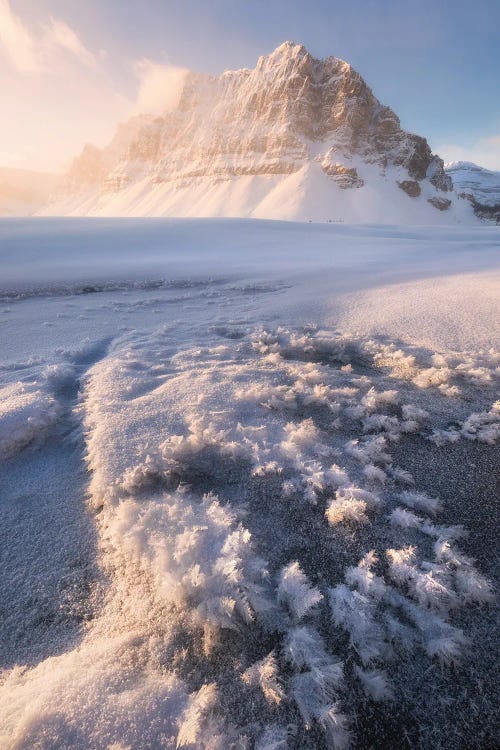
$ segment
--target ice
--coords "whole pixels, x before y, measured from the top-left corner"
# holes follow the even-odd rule
[[[2,360],[0,364],[0,487],[3,489],[2,572],[7,584],[23,570],[30,587],[12,588],[0,684],[0,746],[14,748],[345,747],[366,741],[365,716],[369,716],[387,747],[392,737],[384,714],[412,716],[418,733],[437,748],[447,747],[447,728],[452,723],[473,734],[480,724],[491,737],[496,684],[490,665],[491,626],[496,606],[490,545],[494,509],[485,484],[493,474],[500,411],[497,394],[499,353],[495,300],[498,290],[498,229],[400,228],[212,220],[213,221],[75,220],[0,221],[1,292],[8,314],[2,316]],[[442,719],[442,703],[454,703],[458,675],[471,694],[486,684],[472,729],[466,728],[458,711]],[[28,614],[27,588],[71,593],[71,604],[34,623]],[[36,477],[26,478],[42,464],[55,476],[49,502],[37,503]],[[19,522],[35,535],[37,554],[18,545]],[[466,498],[459,477],[464,464],[474,477]],[[439,668],[430,698],[426,675]],[[47,518],[58,517],[57,534],[47,532]],[[384,705],[379,714],[366,706],[372,701]]]

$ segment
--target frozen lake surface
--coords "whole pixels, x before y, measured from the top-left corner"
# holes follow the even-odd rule
[[[199,748],[488,748],[498,743],[498,691],[494,654],[498,652],[497,557],[500,324],[500,234],[498,228],[360,226],[233,220],[85,219],[0,220],[0,507],[0,745],[9,749],[62,748],[129,750],[182,747]]]

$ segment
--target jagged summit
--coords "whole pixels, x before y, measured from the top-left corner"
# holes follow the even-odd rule
[[[314,76],[314,68],[319,64],[331,61],[343,63],[345,66],[350,67],[349,63],[334,56],[333,55],[323,59],[318,59],[313,56],[302,43],[288,40],[282,43],[269,54],[260,56],[257,63],[257,68],[267,63],[274,64],[278,64],[281,62],[290,60],[299,61],[304,61],[311,66],[311,72]]]
[[[104,149],[87,146],[68,174],[64,191],[46,212],[113,215],[232,216],[325,220],[411,222],[448,221],[471,213],[469,205],[452,194],[452,181],[444,172],[442,160],[433,154],[425,139],[401,129],[399,118],[389,107],[382,105],[357,71],[340,58],[315,59],[302,44],[286,41],[269,54],[259,58],[255,68],[224,72],[221,76],[187,73],[177,109],[157,118],[145,113],[120,126],[113,141]]]
[[[266,55],[263,55],[258,58],[257,68],[261,63],[261,61],[268,60],[274,60],[286,58],[294,58],[306,56],[306,55],[311,56],[304,45],[295,41],[286,40],[275,48],[272,52]]]

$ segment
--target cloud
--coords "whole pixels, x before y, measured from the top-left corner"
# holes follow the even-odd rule
[[[72,158],[79,153],[86,142],[92,142],[103,148],[110,142],[118,124],[139,113],[162,114],[175,108],[179,102],[187,71],[183,69],[149,59],[121,60],[118,67],[106,49],[97,44],[91,49],[82,40],[79,30],[60,18],[47,15],[35,22],[34,18],[20,13],[14,0],[0,0],[0,165],[48,171],[59,171],[67,168]]]
[[[188,70],[164,64],[157,63],[145,58],[135,62],[134,68],[138,81],[138,92],[132,113],[163,114],[174,109],[178,106]]]
[[[73,30],[65,23],[51,17],[50,26],[45,29],[45,43],[50,47],[56,49],[59,47],[75,56],[81,63],[90,67],[95,66],[96,62],[94,55],[86,48]]]
[[[36,72],[39,68],[39,64],[36,46],[34,40],[23,24],[20,18],[11,11],[10,5],[8,0],[0,0],[0,42],[3,47],[4,51],[12,64],[19,70],[23,72]]]
[[[56,70],[61,62],[61,56],[68,55],[77,60],[82,64],[89,67],[95,66],[96,62],[94,55],[86,48],[73,29],[64,22],[55,18],[51,18],[48,24],[37,29],[36,32],[30,31],[22,19],[13,12],[9,0],[0,0],[0,47],[13,67],[19,72],[36,74]]]
[[[468,161],[493,170],[500,170],[500,135],[494,135],[478,139],[471,147],[466,147],[456,144],[442,144],[435,149],[438,154],[443,158],[445,162],[458,161]]]

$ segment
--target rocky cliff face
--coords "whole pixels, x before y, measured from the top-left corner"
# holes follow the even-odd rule
[[[86,193],[86,199],[73,212],[87,212],[126,211],[134,194],[141,193],[140,203],[135,202],[133,212],[189,216],[189,190],[199,198],[200,189],[209,190],[214,200],[198,210],[207,215],[271,215],[276,218],[307,218],[289,194],[290,190],[313,191],[324,190],[331,196],[332,214],[336,215],[336,205],[349,221],[353,219],[345,205],[357,205],[354,218],[363,219],[359,198],[349,201],[340,193],[393,188],[398,196],[396,203],[419,200],[431,213],[448,209],[452,201],[443,198],[452,188],[452,181],[444,171],[442,159],[432,154],[426,139],[402,130],[397,115],[378,101],[360,75],[347,63],[333,56],[321,61],[312,57],[303,46],[285,42],[271,54],[260,58],[254,70],[225,71],[220,77],[188,73],[177,109],[160,117],[140,116],[121,126],[113,142],[102,151],[88,145],[69,171],[65,197]],[[288,187],[283,205],[294,206],[281,212],[269,195],[286,182]],[[230,207],[226,209],[228,192],[219,183],[232,183]],[[323,214],[330,204],[323,196],[320,201]],[[246,194],[239,204],[235,199],[235,190]],[[247,185],[252,177],[253,202]],[[225,204],[215,198],[224,195]],[[88,197],[92,188],[95,200]],[[300,180],[290,179],[300,173]],[[144,197],[149,190],[151,201]]]
[[[70,191],[77,191],[92,186],[103,185],[111,172],[121,161],[130,160],[130,155],[134,153],[134,144],[143,138],[142,134],[155,120],[151,115],[141,115],[131,118],[128,122],[120,124],[112,140],[105,149],[101,149],[91,144],[86,144],[81,155],[75,158],[66,178],[66,189]]]

